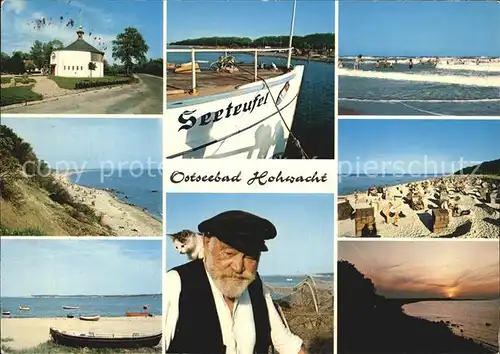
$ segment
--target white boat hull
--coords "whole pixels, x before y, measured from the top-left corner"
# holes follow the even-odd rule
[[[166,132],[166,141],[165,145],[167,158],[221,158],[260,159],[281,157],[285,150],[293,121],[304,70],[304,66],[295,66],[291,71],[282,75],[266,80],[272,94],[271,98],[267,87],[261,81],[241,86],[237,89],[226,93],[195,97],[179,100],[168,100],[166,118],[164,125]],[[277,110],[272,97],[277,102]]]

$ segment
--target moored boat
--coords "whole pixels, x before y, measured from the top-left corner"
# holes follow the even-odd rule
[[[79,307],[77,306],[62,306],[63,309],[79,309]]]
[[[291,131],[304,71],[304,65],[291,65],[293,30],[296,3],[294,2],[289,48],[253,48],[235,49],[229,48],[213,49],[177,48],[167,49],[167,53],[191,53],[191,65],[186,67],[191,69],[191,75],[174,71],[167,72],[167,117],[164,126],[167,133],[166,148],[167,158],[240,158],[249,159],[282,158],[289,140],[299,148],[304,158],[308,157]],[[279,67],[273,63],[266,66],[262,61],[259,65],[259,54],[273,53],[288,51],[287,66]],[[225,53],[207,69],[198,71],[197,66],[196,53]],[[234,53],[253,55],[254,64],[244,64],[237,62]]]
[[[29,311],[30,309],[30,307],[24,305],[20,305],[19,308],[20,311]]]
[[[143,335],[135,333],[128,335],[97,334],[91,333],[80,333],[61,331],[51,327],[50,330],[50,335],[53,341],[58,344],[71,347],[104,348],[130,348],[153,347],[157,346],[160,342],[162,337],[162,333],[147,335]]]
[[[85,321],[97,321],[101,318],[100,317],[99,315],[95,316],[79,316],[79,319]]]
[[[126,312],[126,317],[153,317],[154,315],[148,312]]]
[[[11,312],[9,311],[2,311],[2,315],[5,316],[10,316],[11,314]]]
[[[71,313],[69,313],[65,316],[68,318],[74,318],[74,315]]]

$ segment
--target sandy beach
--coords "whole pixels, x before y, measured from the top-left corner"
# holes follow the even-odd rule
[[[347,200],[354,210],[373,207],[377,232],[378,237],[393,237],[397,238],[412,237],[451,237],[474,238],[500,238],[500,204],[495,202],[495,197],[498,192],[498,184],[491,184],[487,188],[485,182],[479,178],[464,176],[449,177],[432,179],[387,187],[386,198],[382,199],[382,194],[375,191],[368,195],[367,190],[339,197],[339,205]],[[437,232],[432,232],[432,209],[444,208],[448,210],[449,223],[447,227]],[[355,237],[355,218],[343,218],[339,216],[338,228],[340,237]],[[421,208],[414,211],[406,201],[411,188],[413,192],[413,197],[422,200]],[[458,205],[460,216],[454,216],[451,210],[453,205]],[[489,194],[492,202],[483,202],[484,193]],[[398,217],[387,217],[387,222],[383,215],[394,214]],[[446,195],[442,194],[440,198],[443,188],[447,190]]]
[[[54,174],[54,178],[62,184],[76,201],[87,205],[95,210],[97,214],[102,214],[102,223],[110,227],[116,236],[162,236],[162,223],[149,214],[145,211],[121,201],[111,193],[103,190],[72,184],[69,178],[72,173],[62,173],[60,174]]]
[[[96,334],[113,334],[117,335],[137,333],[144,334],[155,334],[161,332],[162,316],[154,317],[116,317],[102,318],[98,321],[94,322],[82,321],[75,318],[3,318],[0,320],[1,328],[1,337],[4,339],[8,338],[13,340],[5,343],[8,347],[17,350],[26,349],[35,347],[50,340],[49,328],[53,327],[59,330],[82,332],[93,332]]]

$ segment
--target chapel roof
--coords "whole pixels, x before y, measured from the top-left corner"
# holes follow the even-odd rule
[[[77,51],[87,52],[98,53],[104,55],[104,52],[101,51],[97,49],[88,43],[83,39],[84,32],[81,26],[80,26],[77,32],[77,40],[70,44],[66,47],[60,50]]]
[[[102,52],[86,42],[86,41],[82,39],[78,39],[66,47],[61,50],[76,51],[90,52],[102,54],[104,55],[104,52]]]

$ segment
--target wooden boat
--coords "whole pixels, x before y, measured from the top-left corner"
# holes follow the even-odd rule
[[[291,26],[288,48],[202,48],[166,48],[167,56],[171,53],[191,53],[191,62],[182,64],[173,71],[167,71],[167,89],[166,96],[169,119],[165,121],[164,130],[170,133],[165,146],[167,159],[210,158],[261,159],[282,159],[289,141],[300,151],[304,158],[309,158],[291,131],[295,117],[295,112],[304,73],[305,65],[292,65],[292,52],[293,26]],[[259,55],[264,56],[269,52],[289,52],[286,66],[277,67],[274,63],[266,67],[263,62],[259,62]],[[197,53],[224,53],[206,69],[199,70]],[[254,58],[252,63],[242,64],[237,62],[234,56],[238,54],[251,54]],[[295,0],[292,16],[292,24],[295,17]]]
[[[62,306],[63,309],[79,309],[79,307],[77,306]]]
[[[180,66],[175,67],[174,72],[177,73],[191,73],[192,71],[192,64],[190,61],[189,63],[185,63],[178,65]],[[200,72],[200,67],[198,63],[195,63],[195,70],[196,72]]]
[[[88,333],[79,333],[60,331],[50,326],[50,335],[53,341],[58,344],[71,347],[104,348],[130,348],[153,347],[157,346],[160,342],[162,337],[162,333],[150,335],[143,335],[135,333],[128,335],[111,335]]]
[[[11,314],[11,312],[9,311],[2,311],[2,315],[5,316],[10,316]]]
[[[95,316],[80,316],[79,319],[85,321],[97,321],[101,318],[100,317],[99,315]]]
[[[20,305],[19,308],[20,311],[29,311],[30,309],[31,308],[23,305]]]
[[[153,317],[154,315],[148,312],[126,312],[126,317]]]

